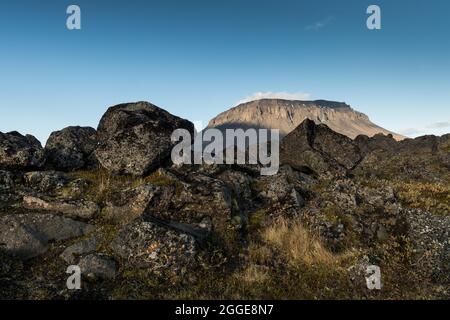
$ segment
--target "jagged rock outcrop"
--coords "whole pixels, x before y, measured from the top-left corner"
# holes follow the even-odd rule
[[[434,182],[440,181],[445,182],[450,176],[450,151],[448,134],[441,137],[433,136],[424,136],[413,139],[408,139],[398,142],[394,142],[388,137],[382,137],[380,136],[369,139],[362,137],[358,137],[355,142],[363,149],[363,160],[354,168],[353,173],[368,178],[372,177],[385,178],[393,178],[423,180]]]
[[[95,129],[88,127],[71,126],[52,133],[47,141],[45,148],[46,162],[47,166],[57,170],[70,171],[85,168],[95,168],[97,161],[93,153],[97,145],[97,134]]]
[[[283,139],[280,146],[280,163],[287,164],[298,170],[306,172],[313,172],[317,174],[333,173],[342,175],[357,165],[361,160],[360,150],[356,144],[349,138],[333,131],[325,125],[317,125],[311,120],[307,119]]]
[[[187,129],[193,136],[194,128],[193,123],[172,115],[166,111],[155,106],[147,102],[138,102],[136,103],[122,104],[109,108],[100,121],[98,128],[99,145],[95,152],[97,158],[102,166],[113,173],[139,176],[143,175],[156,168],[167,160],[170,155],[172,144],[171,135],[175,129]]]
[[[28,135],[24,136],[17,132],[1,133],[0,131],[0,168],[23,169],[43,167],[44,159],[44,151],[39,141],[34,136]]]
[[[377,134],[372,137],[369,137],[365,135],[360,135],[356,137],[354,141],[358,146],[360,150],[362,155],[364,156],[371,152],[375,150],[394,150],[398,144],[391,134],[387,135]]]
[[[208,128],[218,128],[222,130],[229,128],[254,128],[279,129],[281,137],[285,136],[301,124],[304,120],[308,119],[312,120],[317,124],[325,124],[334,131],[350,137],[352,139],[359,135],[363,135],[372,136],[379,133],[386,134],[392,134],[397,141],[406,138],[382,128],[372,123],[366,115],[354,110],[346,103],[322,100],[312,101],[294,101],[278,99],[262,99],[241,104],[231,109],[220,114],[209,122]]]

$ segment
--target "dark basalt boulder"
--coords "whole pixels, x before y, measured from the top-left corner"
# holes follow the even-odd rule
[[[391,134],[387,135],[377,134],[372,137],[369,137],[365,135],[360,135],[356,137],[354,141],[358,146],[360,148],[361,152],[364,156],[373,151],[378,149],[383,150],[387,150],[391,151],[398,147],[399,143],[395,140]]]
[[[50,136],[45,146],[46,162],[47,166],[57,170],[70,171],[85,168],[94,168],[97,162],[93,153],[97,145],[97,133],[94,128],[74,126],[65,128],[59,131],[53,132]]]
[[[328,173],[343,175],[355,166],[361,161],[361,155],[358,146],[349,138],[333,131],[323,124],[317,125],[311,120],[307,119],[290,133],[281,141],[280,150],[280,163],[289,165],[295,169],[309,173],[324,174]]]
[[[174,130],[183,128],[188,130],[193,137],[194,129],[193,124],[187,120],[182,119],[173,115],[162,109],[147,102],[138,102],[119,105],[109,108],[100,121],[98,128],[98,132],[100,143],[95,153],[97,158],[102,166],[109,171],[118,174],[128,174],[136,176],[141,176],[156,168],[170,158],[170,154],[173,144],[171,141],[171,135]]]
[[[232,206],[231,192],[223,181],[198,172],[186,166],[178,169],[173,169],[169,171],[161,169],[154,173],[153,178],[160,186],[158,197],[146,211],[147,216],[158,221],[173,222],[185,224],[203,232],[213,231],[222,234],[226,234],[230,226],[230,221],[234,213]]]
[[[15,131],[14,132],[4,133],[0,133],[0,168],[24,169],[31,168],[37,168],[42,167],[44,160],[44,152],[40,142],[32,135],[26,135],[24,136]]]

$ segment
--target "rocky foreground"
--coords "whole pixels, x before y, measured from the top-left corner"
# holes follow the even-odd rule
[[[13,132],[0,134],[0,299],[75,299],[240,298],[355,299],[450,298],[450,134],[441,137],[427,136],[398,142],[390,135],[358,136],[354,140],[307,119],[282,140],[280,148],[282,166],[276,176],[261,176],[259,165],[215,165],[175,166],[170,162],[171,132],[179,127],[193,132],[193,124],[148,103],[141,102],[110,107],[97,128],[71,127],[52,133],[44,149],[34,137]],[[367,290],[364,271],[368,265],[378,265],[382,273],[382,290]],[[82,290],[69,290],[66,286],[68,265],[78,265],[82,271]]]

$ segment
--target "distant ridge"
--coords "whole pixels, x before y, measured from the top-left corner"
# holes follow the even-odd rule
[[[385,129],[371,122],[368,116],[351,108],[347,103],[341,102],[323,100],[307,101],[275,99],[262,99],[244,103],[230,109],[218,115],[209,122],[208,127],[224,130],[228,128],[256,128],[279,129],[282,137],[288,134],[306,119],[312,120],[317,124],[325,124],[333,130],[354,139],[359,135],[366,135],[370,137],[380,133],[385,135],[392,134],[396,140],[403,140],[405,137]]]

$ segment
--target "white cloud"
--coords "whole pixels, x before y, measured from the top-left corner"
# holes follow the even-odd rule
[[[295,93],[281,92],[257,92],[253,94],[242,99],[235,104],[237,105],[255,100],[268,99],[274,99],[295,100],[307,100],[312,96],[308,93],[303,93],[299,92]]]
[[[196,131],[199,132],[206,128],[206,127],[205,123],[201,120],[196,120],[198,121],[193,121],[194,126]]]
[[[434,128],[438,129],[441,128],[445,128],[450,127],[450,121],[446,121],[442,122],[438,122],[431,124],[428,126],[426,127],[429,128]]]
[[[328,18],[318,21],[312,24],[305,27],[305,30],[310,31],[317,31],[321,29],[327,25],[331,22],[332,22],[333,18],[334,17],[328,17]]]
[[[407,136],[415,136],[420,134],[423,133],[423,130],[415,128],[409,128],[405,129],[399,130],[399,134],[401,134]]]
[[[450,121],[444,121],[442,122],[438,122],[432,123],[421,128],[408,128],[401,130],[399,130],[399,133],[408,136],[415,137],[428,134],[440,135],[448,133],[447,127],[448,128],[450,128]]]

